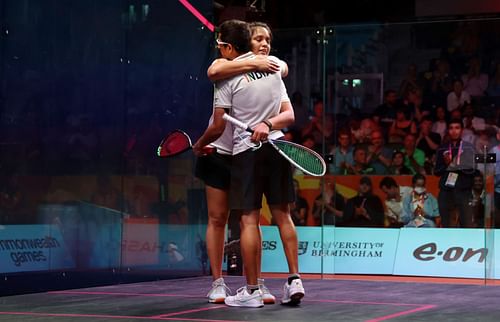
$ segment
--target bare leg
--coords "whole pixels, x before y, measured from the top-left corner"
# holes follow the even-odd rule
[[[259,250],[261,248],[260,239],[260,228],[259,223],[260,209],[255,209],[257,210],[244,211],[241,218],[241,232],[240,243],[241,251],[245,273],[248,285],[257,285],[258,274],[261,270],[257,266],[260,260],[258,260]]]
[[[272,215],[275,221],[279,228],[280,234],[281,239],[283,244],[285,255],[286,256],[290,274],[299,274],[298,265],[298,240],[296,231],[295,226],[290,216],[289,207],[287,203],[283,205],[279,205],[271,206]]]
[[[206,238],[208,257],[209,257],[213,280],[215,280],[222,277],[222,265],[224,250],[224,244],[225,228],[229,214],[228,203],[228,192],[224,190],[219,189],[208,186],[206,186],[206,195],[208,211],[208,224],[206,234]]]

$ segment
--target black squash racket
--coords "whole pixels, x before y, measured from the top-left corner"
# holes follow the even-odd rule
[[[157,149],[157,156],[162,157],[172,157],[180,154],[192,148],[192,142],[188,134],[181,130],[177,129],[169,133],[161,142]],[[215,151],[215,148],[208,146],[204,148],[207,155]]]
[[[326,171],[326,164],[322,157],[316,152],[306,147],[289,141],[281,140],[274,140],[268,139],[267,141],[287,160],[305,173],[314,176],[323,176]],[[253,130],[246,124],[225,113],[223,119],[249,132],[253,133]]]

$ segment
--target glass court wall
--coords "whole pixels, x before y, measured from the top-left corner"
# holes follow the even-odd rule
[[[206,77],[206,69],[215,57],[214,34],[178,1],[80,1],[39,3],[3,0],[0,7],[0,194],[0,282],[3,295],[17,293],[209,274],[205,242],[207,215],[203,184],[193,176],[194,156],[189,151],[173,159],[160,159],[155,156],[157,145],[166,134],[179,127],[196,139],[206,127],[212,105],[212,85]],[[399,24],[330,26],[296,30],[274,30],[273,54],[288,62],[290,73],[284,80],[295,110],[297,124],[287,130],[295,141],[313,147],[327,159],[329,171],[323,179],[295,173],[299,199],[292,211],[298,228],[300,269],[303,273],[320,274],[326,279],[333,274],[368,274],[465,277],[487,281],[496,279],[494,188],[495,165],[483,163],[498,143],[495,126],[499,123],[497,77],[499,20],[471,20]],[[414,120],[414,140],[421,143],[422,122],[428,118],[443,143],[446,139],[437,114],[441,104],[449,118],[447,98],[453,80],[468,74],[474,58],[479,58],[479,72],[488,75],[487,89],[471,96],[474,130],[467,124],[474,151],[463,151],[471,158],[469,175],[479,169],[478,191],[469,191],[463,205],[470,219],[466,228],[443,228],[439,218],[439,179],[434,172],[435,156],[446,152],[433,145],[435,152],[406,161],[409,172],[402,173],[393,163],[394,150],[412,150],[411,138],[405,141],[407,132],[392,130],[396,111],[379,109],[388,90],[393,90],[403,118],[397,123],[402,129]],[[434,211],[422,216],[432,228],[402,228],[414,219],[417,202],[411,199],[405,213],[411,220],[402,222],[403,203],[392,202],[380,184],[387,176],[411,196],[413,172],[424,174],[428,198],[435,197]],[[262,208],[263,240],[263,272],[286,272],[286,262],[267,206]],[[201,14],[211,20],[211,2],[191,1]],[[458,211],[450,211],[450,226],[463,226]],[[237,223],[230,222],[229,240],[237,239]],[[238,260],[226,264],[229,273],[238,274]],[[341,145],[361,155],[348,157]],[[361,217],[374,219],[374,223],[356,219]],[[388,159],[365,160],[379,155]],[[405,163],[405,153],[399,157]]]

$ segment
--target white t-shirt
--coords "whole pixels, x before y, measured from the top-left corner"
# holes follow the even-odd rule
[[[239,75],[217,82],[215,87],[214,102],[214,107],[221,107],[229,110],[230,115],[247,124],[252,128],[263,121],[279,114],[281,103],[289,100],[284,84],[281,78],[281,73],[269,73],[253,71]],[[233,136],[233,156],[252,147],[248,139],[251,134],[240,128],[234,127]],[[238,57],[234,60],[254,59],[255,55],[250,52]],[[275,139],[284,135],[281,131],[272,131],[269,136],[270,139]],[[268,58],[276,61],[283,68],[282,62],[274,56]]]

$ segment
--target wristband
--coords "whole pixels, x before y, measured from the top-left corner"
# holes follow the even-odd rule
[[[272,126],[273,126],[271,122],[268,120],[264,120],[263,123],[267,125],[269,129],[270,132],[272,130]]]

